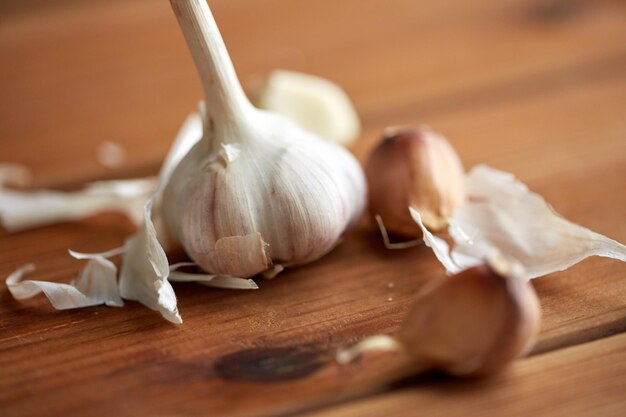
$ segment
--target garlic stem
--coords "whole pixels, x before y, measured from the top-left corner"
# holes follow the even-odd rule
[[[191,52],[203,85],[206,105],[206,120],[212,119],[213,123],[206,123],[205,126],[213,126],[218,130],[223,128],[242,129],[244,123],[249,119],[244,115],[252,106],[245,95],[236,75],[235,70],[213,16],[205,0],[170,0],[173,9]]]

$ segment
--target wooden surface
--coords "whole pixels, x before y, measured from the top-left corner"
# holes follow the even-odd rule
[[[366,417],[390,415],[395,416],[405,416],[416,415],[415,410],[419,410],[419,415],[503,415],[510,416],[555,415],[563,416],[580,415],[620,415],[624,413],[624,376],[626,372],[626,334],[615,336],[518,361],[505,373],[478,381],[454,380],[415,381],[394,391],[326,409],[320,412],[307,413],[307,417],[340,417],[355,416]]]
[[[519,361],[506,373],[482,381],[454,381],[433,375],[391,386],[381,376],[399,360],[395,355],[374,355],[344,369],[331,361],[335,349],[372,334],[394,332],[418,290],[428,280],[443,277],[443,271],[427,248],[386,252],[375,229],[363,227],[348,234],[342,244],[324,259],[260,284],[260,291],[242,292],[210,289],[192,284],[175,284],[184,325],[176,327],[135,302],[122,309],[101,307],[55,312],[42,297],[17,303],[0,283],[0,416],[78,415],[200,415],[225,416],[298,414],[308,411],[318,416],[371,415],[531,415],[624,415],[626,403],[623,387],[626,380],[626,267],[615,261],[592,258],[568,270],[534,281],[544,312],[543,330],[532,357]],[[515,174],[568,218],[622,242],[626,241],[626,67],[626,3],[615,0],[362,1],[217,0],[210,2],[244,85],[274,68],[287,68],[322,75],[342,85],[353,99],[365,126],[355,152],[363,160],[385,126],[428,123],[449,137],[468,168],[481,161]],[[89,180],[155,174],[176,130],[201,96],[201,88],[167,0],[23,0],[0,3],[0,161],[22,162],[33,169],[36,186],[73,188]],[[81,267],[65,250],[98,251],[119,245],[134,228],[123,218],[107,213],[77,224],[59,225],[13,235],[0,231],[0,277],[24,263],[36,261],[38,279],[68,282]],[[96,149],[106,139],[122,144],[129,154],[124,165],[114,171],[97,164]]]

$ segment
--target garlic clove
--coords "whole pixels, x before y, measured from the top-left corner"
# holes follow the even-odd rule
[[[370,193],[369,202],[369,210],[372,215],[380,215],[387,230],[394,234],[409,237],[419,236],[422,232],[412,219],[407,207],[412,207],[421,214],[423,222],[430,230],[439,231],[444,229],[452,212],[464,200],[463,187],[464,169],[455,151],[445,138],[427,128],[419,129],[395,129],[387,131],[378,147],[373,151],[366,165],[366,174]]]
[[[403,322],[399,337],[405,348],[416,360],[453,375],[466,376],[485,374],[502,368],[514,359],[527,353],[535,343],[540,325],[540,309],[537,297],[531,285],[522,278],[512,273],[520,268],[508,266],[510,261],[499,259],[496,267],[492,264],[473,267],[443,280],[434,280],[418,294],[415,304]]]
[[[295,122],[303,128],[321,137],[348,147],[354,143],[360,132],[360,123],[357,113],[346,93],[336,84],[323,78],[294,71],[280,70],[274,70],[254,94],[255,98],[254,102],[259,108],[281,114]]]
[[[43,292],[49,300],[55,309],[61,310],[94,306],[104,304],[119,307],[124,305],[119,293],[117,282],[117,267],[104,256],[114,256],[116,252],[100,254],[83,254],[71,251],[69,252],[74,258],[89,260],[81,272],[77,280],[69,284],[32,280],[23,280],[23,276],[35,270],[34,264],[28,264],[19,268],[6,279],[6,284],[10,292],[15,299],[22,300],[31,298]]]
[[[514,258],[524,266],[526,278],[535,278],[554,272],[564,270],[590,256],[601,256],[626,261],[626,246],[565,219],[555,212],[549,204],[539,195],[530,191],[524,184],[515,179],[513,175],[482,165],[474,168],[467,177],[465,188],[468,197],[467,202],[457,208],[452,217],[450,233],[456,244],[452,257],[464,256],[477,258],[486,256],[495,250]]]
[[[368,351],[388,351],[402,353],[400,365],[382,374],[383,378],[391,381],[433,369],[457,376],[477,376],[498,371],[517,358],[526,355],[536,342],[540,326],[541,311],[538,299],[532,286],[523,277],[523,268],[512,259],[496,256],[481,264],[464,270],[446,279],[433,280],[420,291],[410,311],[404,319],[397,335],[374,335],[347,349],[339,350],[335,359],[341,364],[347,364]]]

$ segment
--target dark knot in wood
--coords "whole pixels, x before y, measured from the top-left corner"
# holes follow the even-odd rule
[[[279,348],[258,348],[244,350],[229,354],[217,360],[214,366],[215,372],[218,377],[228,380],[266,382],[277,382],[301,379],[313,374],[323,366],[322,354],[308,348],[296,347],[281,347]]]

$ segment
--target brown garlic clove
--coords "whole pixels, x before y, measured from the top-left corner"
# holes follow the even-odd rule
[[[394,234],[410,237],[421,236],[421,230],[409,214],[409,205],[422,213],[423,222],[430,230],[437,231],[444,229],[453,210],[463,201],[464,195],[463,191],[464,169],[455,151],[445,138],[427,128],[418,129],[401,129],[387,132],[378,146],[371,155],[365,169],[369,188],[369,210],[372,215],[380,215],[387,231]]]
[[[466,376],[485,374],[500,369],[516,358],[527,353],[535,343],[540,325],[540,306],[535,292],[529,282],[517,277],[508,263],[501,260],[490,264],[474,267],[441,281],[434,281],[419,294],[416,303],[404,321],[398,337],[408,353],[421,363],[426,363],[433,368],[453,375]]]

